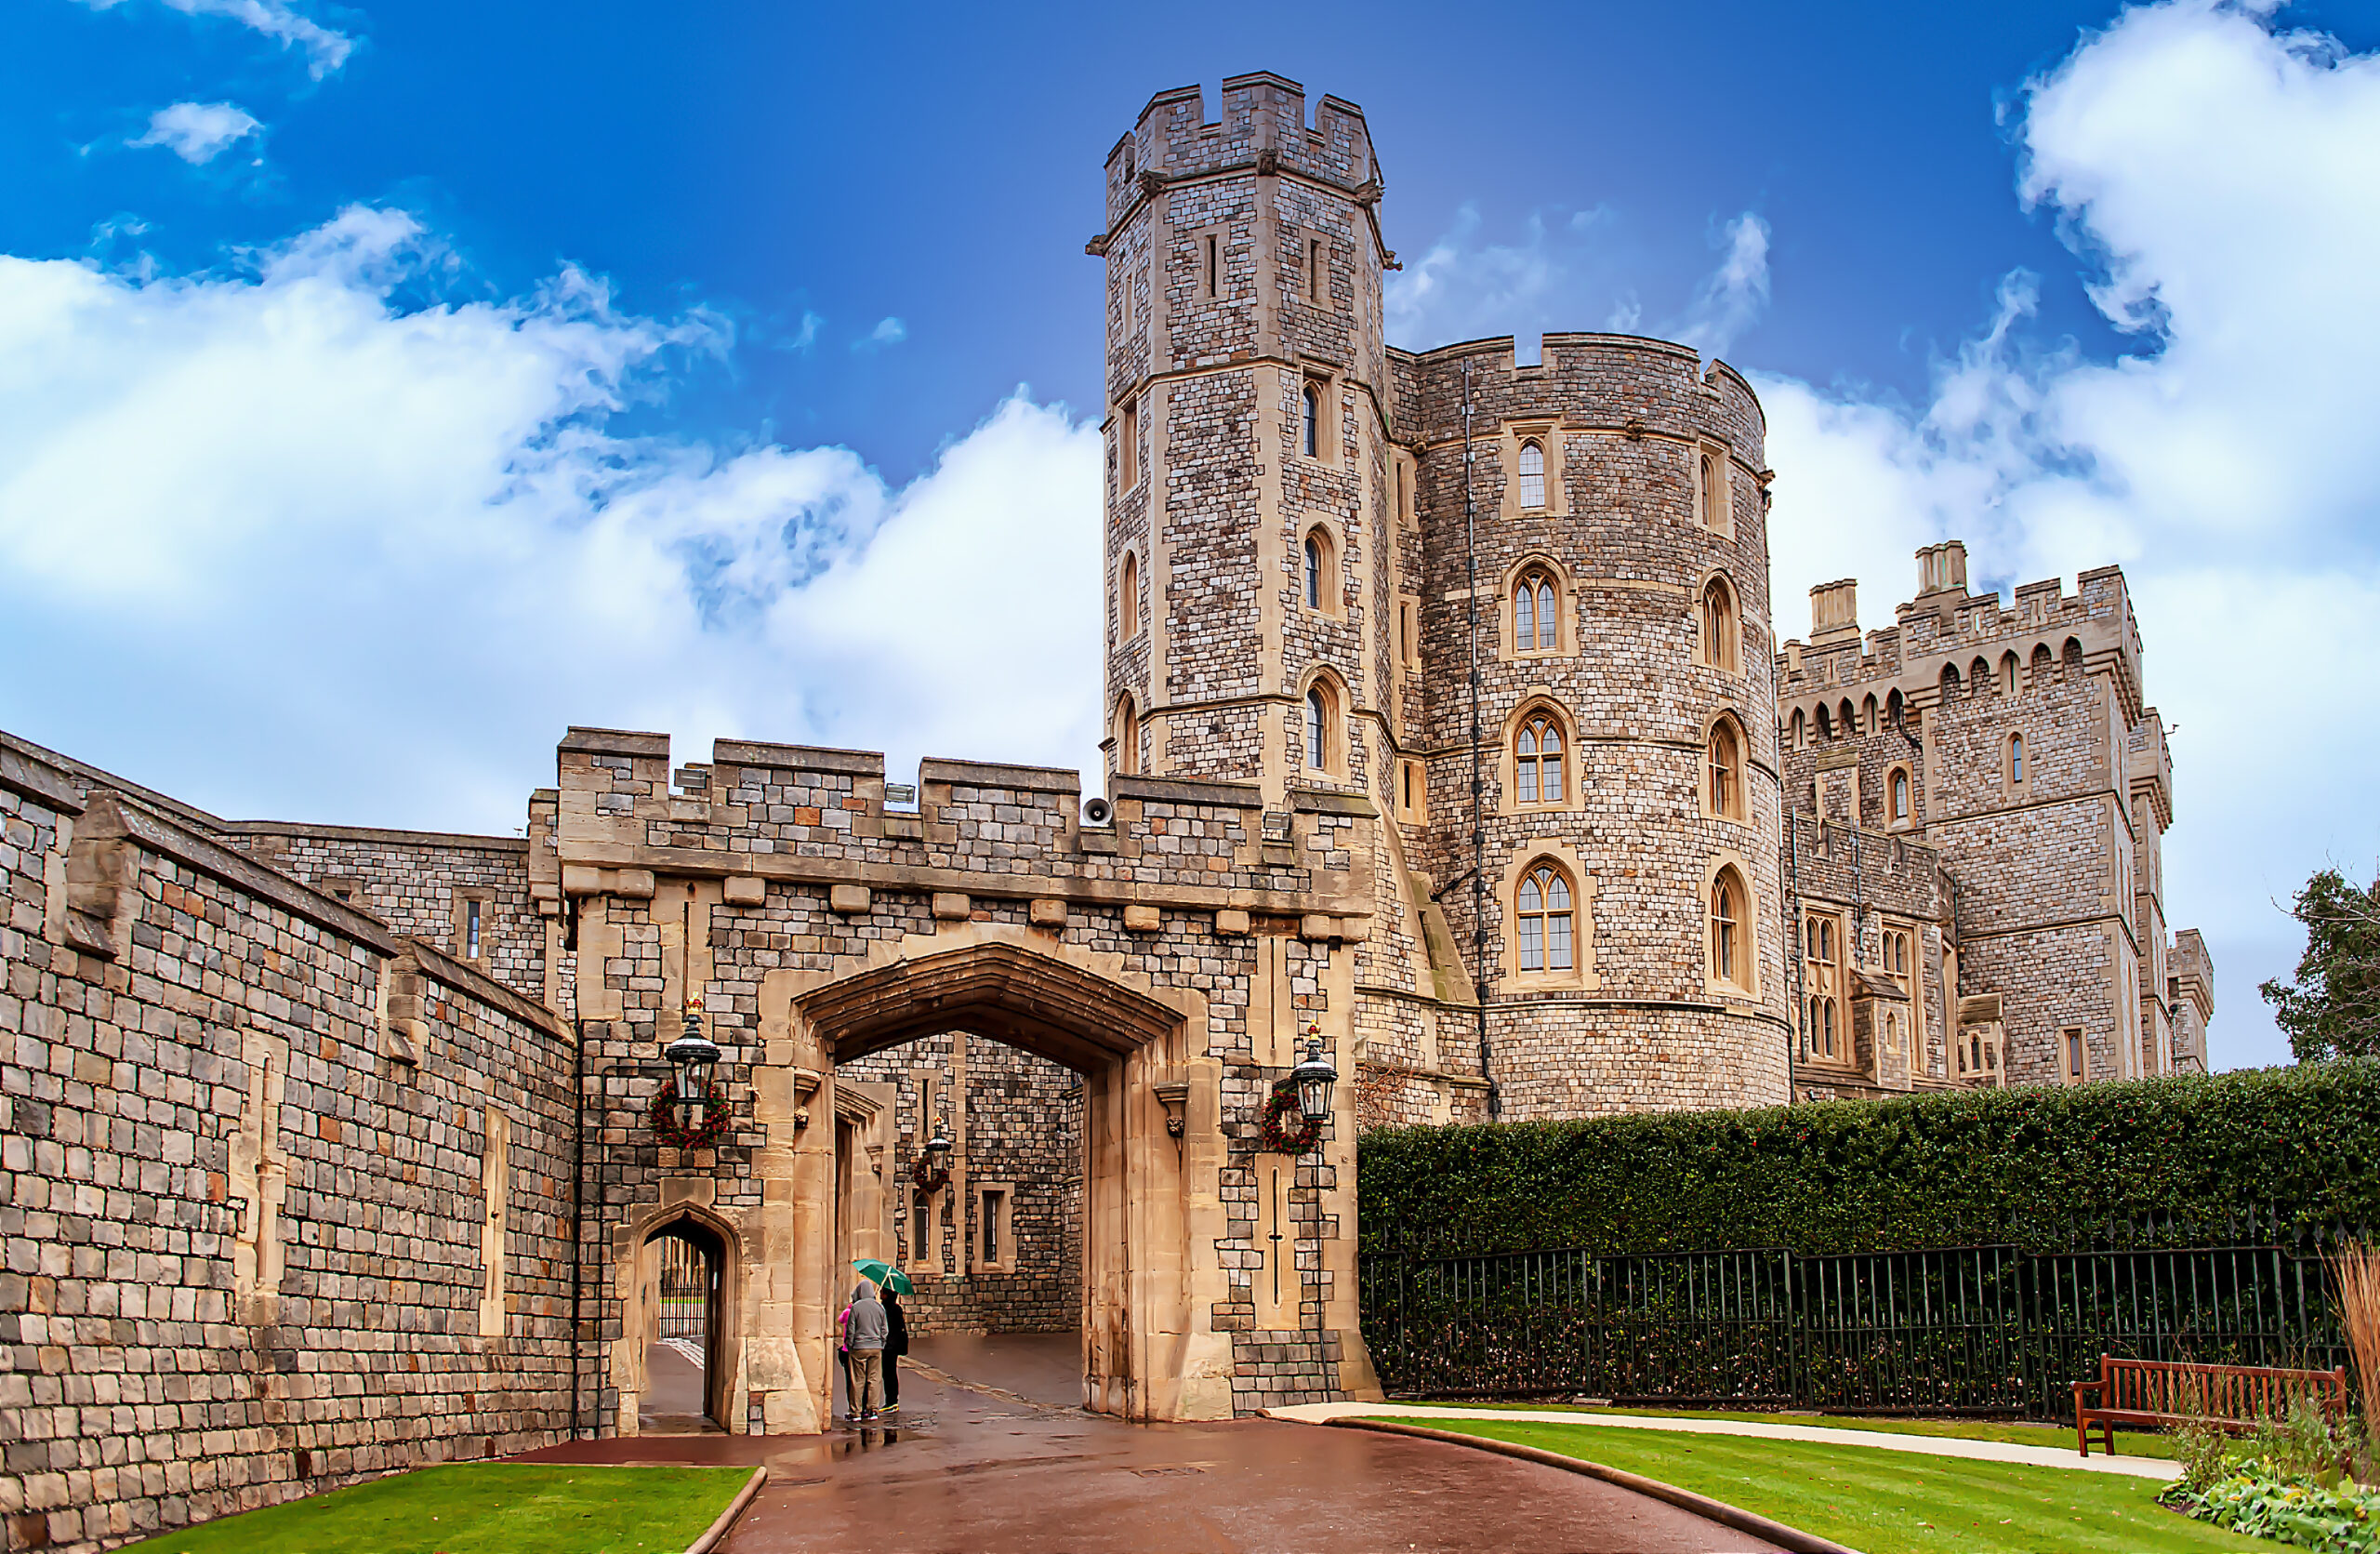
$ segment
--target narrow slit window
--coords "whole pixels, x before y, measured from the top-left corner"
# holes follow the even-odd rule
[[[1911,817],[1911,784],[1909,773],[1904,770],[1895,770],[1890,780],[1890,818],[1894,824],[1907,823]]]
[[[1310,301],[1319,307],[1327,307],[1329,300],[1326,288],[1323,243],[1316,238],[1308,243],[1307,288]]]
[[[1138,484],[1139,445],[1137,404],[1127,404],[1122,411],[1119,458],[1119,488],[1129,490]]]
[[[1320,444],[1320,395],[1316,386],[1309,382],[1302,391],[1302,451],[1305,456],[1311,458],[1317,457]]]
[[[1543,448],[1540,443],[1533,439],[1521,444],[1517,464],[1519,505],[1525,509],[1542,509],[1545,505],[1545,475]]]
[[[1000,1261],[1002,1245],[1000,1231],[1001,1212],[1006,1194],[998,1190],[987,1190],[982,1193],[980,1217],[982,1237],[983,1261],[987,1264],[996,1264]]]
[[[1305,603],[1309,608],[1321,609],[1323,598],[1324,546],[1319,534],[1309,534],[1303,544],[1303,589]]]
[[[1219,241],[1217,235],[1210,234],[1205,238],[1205,295],[1210,300],[1218,297]]]
[[[1327,750],[1328,710],[1327,697],[1319,685],[1310,688],[1306,697],[1305,739],[1306,764],[1309,768],[1319,770],[1324,768]]]
[[[2011,734],[2009,745],[2009,777],[2012,783],[2023,783],[2026,777],[2024,736],[2020,733]]]
[[[477,960],[482,955],[483,903],[475,898],[466,901],[466,958]]]
[[[1129,551],[1123,558],[1119,570],[1118,601],[1118,629],[1120,640],[1129,641],[1137,634],[1139,628],[1139,579],[1136,555]]]

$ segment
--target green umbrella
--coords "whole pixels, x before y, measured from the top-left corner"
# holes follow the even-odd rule
[[[855,1259],[852,1266],[880,1289],[888,1287],[899,1294],[909,1295],[914,1293],[913,1286],[907,1275],[882,1259],[875,1258]]]

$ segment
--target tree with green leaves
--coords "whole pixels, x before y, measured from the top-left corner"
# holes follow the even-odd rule
[[[2289,1035],[2294,1054],[2301,1063],[2339,1057],[2380,1055],[2380,878],[2369,889],[2356,887],[2335,869],[2316,872],[2295,897],[2292,912],[2307,929],[2307,945],[2293,983],[2268,980],[2259,991],[2276,1008],[2276,1024]]]

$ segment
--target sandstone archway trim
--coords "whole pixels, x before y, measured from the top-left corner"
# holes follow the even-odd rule
[[[923,1036],[961,1029],[1030,1051],[1083,1073],[1094,1073],[1144,1046],[1166,1042],[1183,1028],[1183,1015],[1146,995],[1055,958],[1012,944],[988,943],[962,947],[864,972],[799,995],[794,1002],[835,1063],[848,1062]]]

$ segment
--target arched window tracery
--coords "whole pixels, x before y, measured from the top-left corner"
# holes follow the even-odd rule
[[[1515,739],[1514,763],[1515,802],[1522,804],[1558,804],[1566,801],[1565,743],[1561,725],[1549,712],[1538,711],[1525,719]]]
[[[1520,883],[1516,902],[1518,967],[1523,973],[1575,970],[1574,919],[1571,886],[1563,871],[1551,863],[1541,862],[1532,865]]]

